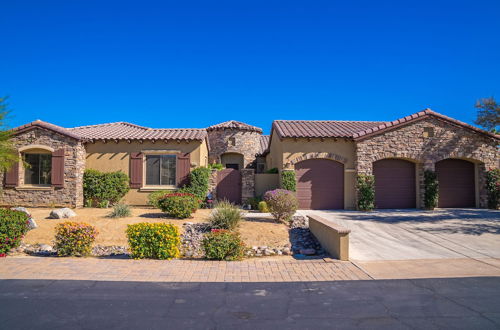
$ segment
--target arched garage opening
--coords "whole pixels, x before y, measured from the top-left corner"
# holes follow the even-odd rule
[[[383,159],[373,163],[373,171],[375,178],[375,207],[381,209],[393,209],[416,208],[416,186],[415,163],[401,159]]]
[[[308,159],[295,164],[296,177],[297,181],[297,196],[300,209],[344,209],[344,166],[342,163],[328,159]]]
[[[475,167],[473,162],[460,159],[446,159],[436,163],[435,168],[439,184],[439,194],[438,207],[445,208],[474,207],[476,206],[475,199]]]

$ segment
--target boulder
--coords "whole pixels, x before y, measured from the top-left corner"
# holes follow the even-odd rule
[[[49,218],[54,219],[59,219],[75,217],[76,215],[76,213],[72,210],[68,208],[62,208],[60,209],[56,209],[51,211]]]
[[[53,246],[51,246],[47,244],[42,244],[40,245],[39,246],[40,252],[52,252],[54,251],[52,247]]]
[[[28,220],[29,224],[29,228],[30,230],[34,229],[38,227],[34,219],[33,218],[29,218]]]
[[[11,210],[19,211],[22,212],[26,213],[29,217],[31,216],[27,209],[24,207],[12,207]]]

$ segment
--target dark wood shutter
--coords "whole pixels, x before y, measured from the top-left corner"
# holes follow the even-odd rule
[[[5,174],[4,182],[4,186],[7,188],[11,188],[15,187],[19,185],[19,162],[15,162],[12,166]]]
[[[52,186],[59,188],[63,188],[64,186],[64,164],[65,148],[54,151],[52,154],[52,158],[51,163],[52,161],[51,176],[51,182]]]
[[[130,156],[130,188],[134,188],[135,189],[141,188],[143,184],[143,154],[139,152],[140,153],[131,153]]]
[[[189,153],[185,154],[181,153],[177,155],[176,174],[176,178],[177,186],[180,187],[184,186],[184,185],[188,184],[189,180],[190,168],[190,155]]]

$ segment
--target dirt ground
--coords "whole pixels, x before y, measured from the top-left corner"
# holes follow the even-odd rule
[[[175,219],[167,217],[157,209],[151,208],[132,207],[132,217],[115,219],[106,217],[112,211],[111,209],[91,208],[84,208],[76,209],[77,216],[70,219],[48,219],[51,209],[49,208],[32,208],[28,209],[37,223],[39,228],[29,231],[24,240],[25,243],[32,244],[38,243],[53,244],[54,234],[54,228],[56,224],[68,221],[84,222],[95,226],[99,232],[95,244],[102,245],[109,245],[128,246],[125,231],[128,224],[144,222],[157,223],[159,222],[176,224],[182,232],[182,224],[186,222],[205,222],[209,215],[211,210],[203,209],[197,210],[192,218],[184,219]],[[241,223],[238,229],[246,245],[250,246],[266,246],[273,247],[282,246],[288,243],[288,231],[285,225],[275,223],[271,218],[253,217],[250,213],[245,221]]]

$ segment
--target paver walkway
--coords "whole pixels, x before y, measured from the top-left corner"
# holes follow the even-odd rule
[[[344,262],[332,259],[297,260],[285,257],[260,259],[252,259],[235,262],[192,260],[172,260],[168,261],[154,260],[130,260],[87,258],[24,257],[9,257],[0,259],[0,279],[38,279],[71,280],[120,281],[216,282],[276,282],[311,281],[364,280],[371,278],[351,262]]]

